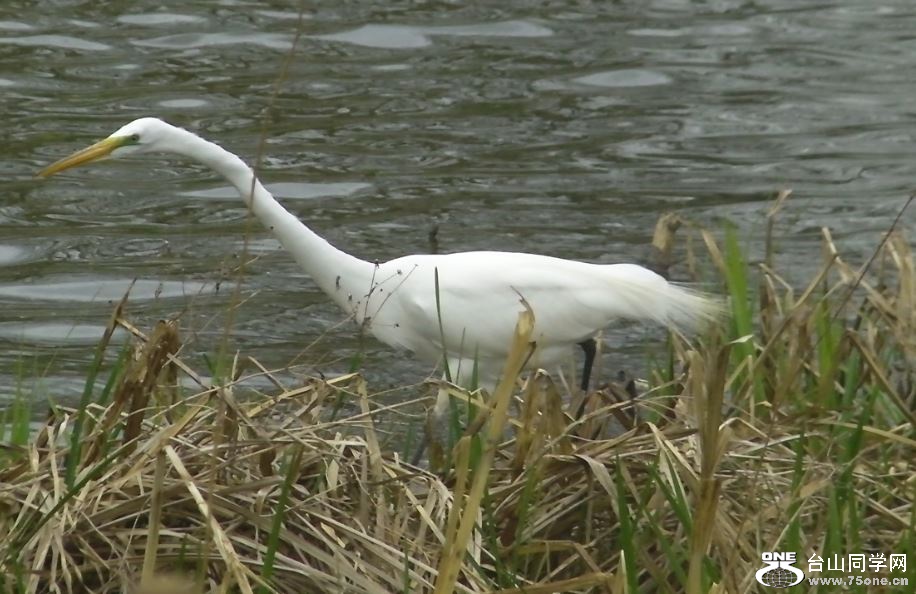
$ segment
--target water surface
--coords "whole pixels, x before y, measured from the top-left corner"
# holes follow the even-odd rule
[[[654,221],[671,208],[701,224],[718,228],[726,218],[739,226],[753,254],[758,252],[764,214],[773,191],[791,187],[796,193],[782,216],[780,258],[800,278],[819,264],[819,227],[830,226],[837,241],[854,255],[867,254],[913,187],[916,6],[909,2],[719,1],[458,3],[398,1],[349,3],[310,1],[289,75],[274,98],[276,80],[299,23],[298,2],[189,1],[165,9],[148,0],[76,4],[13,0],[0,5],[0,100],[5,138],[0,155],[0,398],[41,374],[39,389],[64,402],[78,394],[95,341],[124,289],[136,279],[128,315],[142,328],[162,317],[181,315],[188,356],[196,362],[219,343],[243,251],[254,257],[243,275],[232,345],[273,368],[295,363],[298,374],[342,372],[358,349],[366,350],[364,366],[375,386],[421,379],[433,370],[371,341],[361,343],[339,313],[267,233],[246,221],[246,211],[227,184],[199,165],[162,155],[114,161],[42,181],[32,178],[39,168],[141,116],[156,115],[206,136],[254,162],[262,132],[267,135],[259,172],[285,205],[337,245],[370,261],[429,250],[428,231],[438,223],[440,250],[449,251],[488,248],[538,252],[598,262],[646,261]],[[609,367],[641,366],[659,334],[630,324],[608,335]]]

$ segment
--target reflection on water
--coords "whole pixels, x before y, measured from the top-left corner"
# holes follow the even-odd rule
[[[552,31],[548,28],[524,21],[508,21],[460,26],[413,26],[368,24],[352,30],[316,36],[317,39],[349,43],[368,47],[388,49],[410,49],[431,45],[433,36],[505,37],[542,37],[551,35]]]
[[[273,196],[281,200],[286,199],[310,199],[322,197],[346,197],[371,188],[371,184],[349,182],[321,183],[282,182],[271,184],[265,184],[266,188],[270,191]],[[184,192],[183,195],[199,199],[201,198],[239,200],[239,192],[232,186],[221,186],[214,188]]]
[[[228,45],[236,46],[241,45],[256,45],[279,50],[288,50],[290,46],[292,35],[274,35],[262,33],[237,34],[213,33],[186,33],[132,41],[134,45],[154,48],[177,49],[210,48]]]
[[[4,245],[0,244],[0,266],[6,266],[26,260],[29,256],[29,251],[23,247],[15,245]]]
[[[708,226],[727,218],[741,227],[754,254],[771,192],[789,186],[796,191],[782,217],[781,256],[800,277],[816,266],[820,226],[830,226],[840,244],[858,254],[868,253],[913,186],[914,5],[909,2],[848,1],[837,7],[807,0],[772,2],[522,2],[449,4],[409,2],[309,2],[298,52],[272,105],[276,79],[298,23],[297,3],[235,4],[190,0],[167,12],[150,0],[69,5],[40,0],[0,4],[0,94],[6,142],[0,144],[4,190],[0,195],[0,395],[9,395],[25,362],[34,361],[45,376],[38,389],[64,399],[79,392],[93,343],[129,283],[136,279],[129,313],[140,326],[181,313],[188,357],[216,348],[230,304],[238,300],[232,344],[274,368],[296,360],[302,373],[344,371],[356,350],[366,348],[365,370],[376,385],[420,379],[431,369],[371,342],[364,346],[309,279],[261,228],[250,223],[233,190],[199,165],[163,155],[119,160],[36,182],[38,168],[142,115],[155,115],[196,131],[254,162],[262,133],[268,136],[258,168],[269,188],[329,240],[368,261],[429,250],[428,232],[436,224],[442,251],[489,248],[539,252],[600,262],[644,261],[657,214],[672,208]],[[630,324],[608,334],[607,369],[642,364],[658,333]],[[246,251],[255,259],[245,265],[238,297],[233,292]]]
[[[85,51],[101,51],[113,49],[112,47],[104,44],[99,43],[62,35],[33,35],[35,36],[15,37],[0,37],[0,44],[50,48],[58,48]]]
[[[71,322],[61,323],[31,323],[27,324],[5,323],[0,323],[0,340],[19,343],[37,345],[74,345],[93,346],[102,338],[106,327],[101,325],[83,324],[75,324]],[[127,339],[127,333],[118,327],[112,335],[111,340],[116,343]]]
[[[188,281],[184,282],[170,281],[95,278],[82,280],[65,280],[15,284],[11,283],[0,286],[0,298],[17,299],[31,301],[112,302],[116,302],[129,292],[131,301],[143,301],[200,295],[211,289],[202,283]]]
[[[576,82],[587,85],[612,88],[625,87],[635,87],[670,84],[674,81],[667,75],[649,70],[635,69],[622,70],[601,72],[573,79]]]

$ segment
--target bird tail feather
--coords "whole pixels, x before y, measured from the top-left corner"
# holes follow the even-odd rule
[[[664,298],[666,306],[666,322],[679,328],[696,329],[703,324],[720,322],[726,311],[726,303],[723,298],[684,286],[666,281],[667,285]]]
[[[651,319],[659,323],[687,330],[697,329],[705,323],[715,323],[724,316],[726,309],[726,301],[721,297],[668,281],[659,275],[645,268],[634,265],[613,265],[612,275],[614,291],[626,304],[625,317],[640,319]]]

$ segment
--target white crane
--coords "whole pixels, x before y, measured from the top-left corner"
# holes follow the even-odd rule
[[[491,388],[500,374],[524,298],[535,315],[534,339],[536,346],[529,365],[550,368],[569,360],[574,345],[581,345],[587,354],[582,386],[587,389],[595,348],[594,336],[617,319],[626,318],[677,326],[690,326],[717,317],[721,304],[716,298],[667,282],[663,277],[643,267],[631,264],[593,264],[525,253],[482,251],[435,255],[409,255],[379,264],[361,260],[331,245],[283,207],[256,178],[252,169],[234,154],[190,132],[154,118],[141,118],[129,123],[106,138],[45,168],[38,175],[45,177],[82,164],[105,158],[156,152],[173,153],[200,162],[223,176],[234,186],[254,214],[334,302],[384,344],[409,350],[431,363],[446,361],[454,382],[468,378],[476,362],[481,385]]]

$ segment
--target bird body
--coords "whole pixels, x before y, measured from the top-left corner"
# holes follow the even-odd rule
[[[650,320],[664,324],[694,324],[706,305],[704,297],[671,284],[650,270],[631,264],[599,265],[525,253],[481,251],[439,255],[411,255],[378,265],[369,293],[359,294],[368,300],[354,313],[381,341],[435,359],[447,358],[451,372],[460,376],[472,371],[475,361],[481,378],[492,381],[501,371],[520,311],[527,305],[534,312],[535,322],[532,338],[536,346],[529,365],[549,368],[569,360],[572,347],[590,338],[619,318]]]
[[[653,271],[633,264],[593,264],[534,254],[490,251],[411,255],[380,263],[361,260],[334,247],[279,204],[238,156],[185,130],[153,118],[143,118],[126,125],[107,138],[46,168],[39,175],[46,176],[71,167],[108,156],[155,151],[175,153],[196,160],[224,176],[238,191],[251,210],[318,285],[354,321],[385,344],[410,350],[430,362],[447,361],[454,380],[466,379],[475,365],[482,383],[493,384],[501,373],[520,310],[527,304],[535,315],[533,366],[550,367],[568,360],[573,346],[592,337],[620,317],[687,327],[716,316],[720,304],[716,299],[668,282]]]

